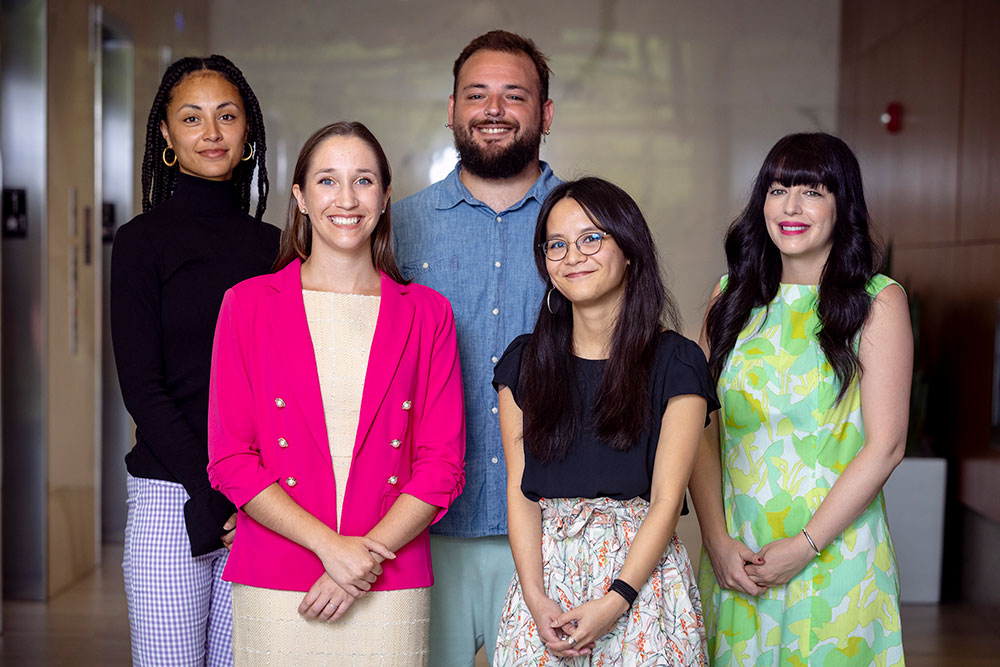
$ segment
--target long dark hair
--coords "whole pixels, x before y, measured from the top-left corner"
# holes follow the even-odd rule
[[[820,278],[817,312],[821,327],[818,340],[840,383],[837,401],[843,397],[851,380],[863,371],[855,346],[856,337],[867,317],[872,303],[865,287],[881,265],[882,249],[871,233],[859,164],[855,155],[841,139],[825,133],[802,133],[785,136],[769,152],[758,174],[747,206],[726,232],[725,245],[729,274],[727,286],[709,310],[705,327],[710,347],[709,366],[714,378],[718,380],[740,333],[747,323],[754,308],[768,305],[777,294],[782,271],[780,254],[768,235],[763,214],[764,201],[771,184],[776,182],[787,188],[795,185],[824,186],[835,196],[836,210],[831,249]]]
[[[171,196],[177,181],[177,169],[166,166],[161,157],[167,145],[160,131],[161,122],[165,120],[167,107],[171,101],[174,88],[188,74],[203,71],[217,72],[236,87],[241,96],[247,120],[247,141],[253,148],[253,155],[248,161],[242,161],[235,167],[231,181],[239,196],[242,210],[249,214],[251,195],[251,186],[255,169],[257,169],[257,203],[255,218],[260,221],[265,210],[269,186],[266,164],[266,142],[263,118],[256,96],[239,69],[223,55],[213,55],[203,58],[188,57],[180,59],[169,66],[163,76],[149,113],[141,178],[143,211],[147,212]]]
[[[379,178],[383,193],[391,186],[391,169],[384,151],[374,134],[362,123],[355,121],[342,121],[325,126],[314,133],[304,144],[300,152],[294,169],[292,183],[304,191],[307,185],[306,181],[313,155],[324,141],[332,137],[355,137],[366,143],[374,152],[378,164]],[[311,253],[312,228],[309,216],[301,213],[294,194],[290,194],[286,222],[281,238],[279,253],[274,265],[275,272],[286,266],[295,259],[306,260]],[[394,253],[391,222],[391,196],[371,235],[371,255],[374,266],[400,285],[411,282],[404,278],[398,268]]]
[[[649,420],[648,377],[655,353],[658,334],[665,324],[675,329],[678,321],[676,305],[663,284],[655,245],[645,220],[637,204],[624,190],[602,179],[586,177],[561,184],[551,191],[541,207],[534,236],[536,266],[548,290],[552,290],[542,246],[546,239],[548,218],[554,206],[563,199],[574,199],[598,228],[610,233],[626,259],[624,299],[614,327],[610,353],[593,412],[592,426],[600,438],[616,450],[627,450],[637,441]],[[572,305],[555,289],[542,301],[533,335],[523,351],[519,384],[525,445],[541,462],[564,458],[578,427],[576,415],[580,412],[572,352]]]

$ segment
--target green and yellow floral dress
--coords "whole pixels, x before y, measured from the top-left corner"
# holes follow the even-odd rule
[[[841,402],[836,401],[839,383],[817,340],[817,286],[782,284],[770,306],[755,309],[740,335],[718,385],[724,506],[727,531],[755,551],[775,540],[799,534],[844,469],[865,444],[859,383],[854,379]],[[899,585],[896,561],[888,529],[883,495],[881,491],[869,507],[801,572],[786,584],[755,597],[719,587],[704,549],[699,575],[712,665],[769,666],[904,666],[899,610]],[[895,281],[877,274],[866,287],[872,298]]]

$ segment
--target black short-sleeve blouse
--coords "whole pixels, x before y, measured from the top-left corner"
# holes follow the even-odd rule
[[[703,352],[695,343],[675,332],[665,331],[659,337],[648,385],[651,420],[635,445],[627,451],[617,451],[599,439],[591,427],[580,428],[564,460],[542,463],[525,447],[525,466],[520,488],[527,498],[536,501],[541,498],[604,497],[625,500],[637,497],[649,499],[655,458],[663,414],[670,398],[680,395],[699,395],[707,400],[706,419],[719,405]],[[515,401],[519,406],[518,385],[523,350],[531,335],[525,334],[513,340],[494,369],[494,387],[508,386]],[[602,379],[606,360],[591,360],[575,357],[575,370],[581,399],[579,424],[588,423],[582,406],[592,406]]]

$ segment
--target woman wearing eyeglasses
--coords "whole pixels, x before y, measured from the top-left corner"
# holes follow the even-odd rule
[[[676,306],[661,281],[655,247],[646,222],[634,201],[619,187],[597,178],[585,178],[556,186],[542,206],[535,232],[535,262],[549,289],[541,305],[534,333],[515,338],[496,367],[494,383],[499,392],[500,418],[508,476],[509,534],[516,570],[503,610],[494,664],[707,665],[700,599],[686,550],[673,531],[684,510],[684,493],[707,415],[718,407],[704,356],[696,344],[663,325],[676,323]]]

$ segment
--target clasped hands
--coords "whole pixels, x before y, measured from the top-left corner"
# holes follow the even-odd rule
[[[624,612],[629,608],[623,597],[611,591],[603,597],[590,600],[573,608],[563,611],[559,603],[541,594],[531,601],[526,600],[539,633],[539,638],[554,656],[571,658],[588,655],[593,651],[595,640],[610,631]]]
[[[345,536],[333,533],[331,539],[325,541],[322,547],[316,551],[324,566],[324,572],[306,594],[299,606],[298,613],[308,619],[316,619],[328,622],[336,621],[348,610],[355,600],[363,596],[382,573],[381,561],[395,559],[396,555],[382,543],[366,537]]]
[[[743,542],[727,535],[710,545],[706,541],[706,547],[717,581],[722,587],[755,596],[765,593],[768,588],[785,584],[806,567],[816,555],[803,535],[799,532],[796,536],[776,540],[764,546],[757,552],[752,551]]]

